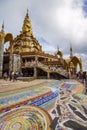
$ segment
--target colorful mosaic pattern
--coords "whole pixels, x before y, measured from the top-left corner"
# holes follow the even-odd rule
[[[44,80],[44,81],[40,83],[38,82],[35,86],[35,83],[32,87],[28,87],[22,88],[22,87],[11,89],[11,91],[9,91],[1,92],[0,99],[1,104],[0,108],[1,112],[0,118],[1,120],[0,124],[1,130],[7,129],[16,130],[14,129],[25,130],[37,130],[50,130],[48,129],[55,130],[60,130],[58,129],[67,130],[87,130],[87,95],[84,94],[84,89],[85,91],[84,85],[79,82],[75,80],[60,80],[62,81],[54,80]],[[46,122],[48,123],[51,115],[52,120],[49,124],[49,127],[47,128],[44,127],[44,123],[43,122],[41,126],[39,122],[36,123],[34,115],[38,118],[38,115],[40,119],[41,120],[45,120],[45,125],[46,127]],[[48,115],[49,119],[47,117],[45,113],[43,115],[42,109],[40,108],[44,108],[45,111],[49,113]],[[39,106],[42,107],[37,109],[39,110],[33,109],[38,107],[35,106]],[[28,106],[29,107],[27,111],[27,104],[28,105],[32,105],[33,106]],[[10,88],[6,86],[5,88],[7,89]],[[39,116],[41,113],[43,116]],[[32,107],[33,108],[31,112],[31,107]],[[45,118],[40,118],[40,117],[44,117]],[[33,116],[31,119],[31,115]],[[15,108],[13,109],[10,108]],[[19,109],[22,108],[21,110]],[[23,114],[22,112],[23,109]],[[4,106],[4,110],[3,108]],[[45,119],[46,117],[46,121]]]
[[[80,83],[74,80],[65,80],[62,84],[62,86],[60,88],[60,93],[58,98],[55,104],[54,110],[53,108],[51,111],[51,113],[50,113],[53,118],[52,122],[50,126],[53,130],[61,130],[59,129],[68,130],[87,130],[87,104],[84,103],[83,100],[85,96],[85,100],[87,100],[87,96],[83,93],[84,88],[83,84]]]
[[[10,113],[3,115],[5,116],[0,117],[0,130],[51,130],[49,126],[51,122],[51,118],[48,114],[47,112],[42,109],[38,107],[30,106],[26,106],[24,107],[16,108],[15,110],[8,112]]]
[[[44,82],[46,81],[42,82],[42,84],[39,84],[38,82],[38,84],[31,87],[29,87],[21,88],[17,90],[17,88],[13,89],[15,90],[11,90],[8,92],[9,91],[5,92],[1,92],[0,95],[0,112],[3,112],[1,111],[5,112],[9,111],[11,108],[20,107],[22,104],[22,106],[25,105],[34,105],[41,106],[46,103],[56,98],[57,98],[57,97],[59,93],[58,87],[57,89],[56,86],[58,86],[58,81],[54,81],[46,82],[48,81]]]

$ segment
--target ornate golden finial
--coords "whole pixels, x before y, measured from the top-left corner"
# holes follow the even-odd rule
[[[57,47],[59,52],[59,45]]]
[[[70,58],[74,57],[73,56],[72,51],[72,46],[70,42]]]
[[[57,53],[59,50],[59,45],[57,45]]]
[[[27,10],[26,17],[29,17],[28,14],[29,11],[27,7]]]
[[[4,33],[4,22],[3,20],[1,32]]]
[[[29,11],[27,7],[27,13],[28,15],[28,11]]]

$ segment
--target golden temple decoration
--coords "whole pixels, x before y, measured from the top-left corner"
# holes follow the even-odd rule
[[[28,8],[27,11],[24,21],[24,23],[22,29],[21,34],[28,34],[32,35],[33,34],[32,31],[31,23],[29,17],[28,12]]]
[[[27,8],[27,12],[23,23],[22,30],[19,35],[18,34],[16,38],[14,38],[13,45],[13,53],[19,54],[21,53],[25,53],[28,52],[26,53],[35,52],[42,52],[42,47],[41,46],[35,37],[33,36],[31,24],[28,13],[28,9]],[[8,52],[9,50],[11,48],[8,48]]]

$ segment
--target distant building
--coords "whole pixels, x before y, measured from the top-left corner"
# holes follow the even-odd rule
[[[7,35],[4,31],[4,23],[3,23],[1,32],[0,33],[0,53],[0,78],[2,75],[2,73],[11,71],[18,72],[22,72],[23,76],[33,76],[36,78],[40,77],[43,78],[62,78],[60,77],[68,78],[69,74],[76,74],[78,65],[79,63],[80,71],[82,71],[82,63],[81,59],[76,56],[74,56],[72,52],[72,48],[70,45],[70,58],[66,59],[63,58],[63,54],[58,48],[58,50],[54,55],[46,53],[42,51],[42,47],[36,38],[34,37],[32,29],[31,24],[28,13],[28,11],[27,11],[23,24],[22,29],[17,37],[13,38],[12,34],[11,33],[7,33]],[[3,48],[4,44],[8,41],[10,42],[10,45],[8,49],[3,53]]]

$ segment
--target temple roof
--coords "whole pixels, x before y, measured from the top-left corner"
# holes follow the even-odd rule
[[[34,36],[32,30],[31,24],[28,13],[28,9],[26,15],[27,16],[25,16],[22,28],[22,32],[21,30],[19,36],[18,34],[16,38],[14,38],[13,48],[14,52],[14,53],[19,52],[19,53],[32,52],[41,52],[42,51],[42,47],[39,43],[38,41]]]

